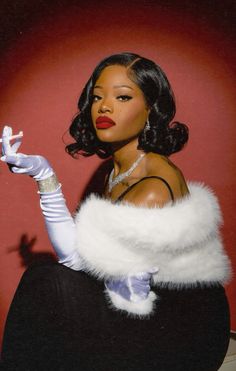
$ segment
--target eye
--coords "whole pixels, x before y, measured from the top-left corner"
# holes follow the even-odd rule
[[[96,95],[92,95],[92,101],[95,102],[100,101],[98,100],[102,99],[100,96]]]
[[[132,99],[132,97],[127,95],[121,95],[117,97],[118,100],[123,101],[130,101],[128,100]]]

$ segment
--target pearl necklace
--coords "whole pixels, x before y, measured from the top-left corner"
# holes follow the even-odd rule
[[[120,174],[115,177],[113,181],[112,177],[113,178],[114,171],[114,167],[110,174],[108,181],[108,188],[109,194],[113,188],[113,187],[122,182],[125,178],[129,176],[138,165],[141,161],[142,159],[145,155],[145,153],[142,153],[137,159],[126,172]]]

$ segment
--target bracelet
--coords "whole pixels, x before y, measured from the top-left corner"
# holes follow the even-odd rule
[[[55,174],[54,174],[48,178],[44,180],[37,181],[38,185],[39,192],[37,193],[47,193],[55,191],[60,188],[61,184],[59,183]]]

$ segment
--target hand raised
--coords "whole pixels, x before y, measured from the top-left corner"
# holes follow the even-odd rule
[[[1,161],[5,162],[11,165],[11,172],[19,174],[25,174],[33,177],[36,181],[44,180],[53,175],[54,173],[49,163],[44,157],[37,155],[28,155],[21,153],[16,153],[21,144],[21,138],[17,138],[11,146],[10,142],[12,134],[12,127],[5,126],[3,130],[2,139],[2,152],[3,156],[1,157]]]

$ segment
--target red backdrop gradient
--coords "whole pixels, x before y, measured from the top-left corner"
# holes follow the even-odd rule
[[[104,1],[97,8],[92,1],[82,2],[52,2],[50,6],[45,2],[16,1],[13,15],[7,6],[3,7],[5,18],[3,30],[7,32],[2,39],[2,52],[0,68],[0,127],[9,122],[16,132],[24,130],[24,138],[21,152],[44,155],[50,160],[62,184],[69,208],[73,211],[89,180],[101,162],[98,158],[74,160],[65,154],[62,136],[67,130],[72,117],[76,112],[77,98],[94,67],[104,56],[123,51],[131,51],[155,60],[164,70],[172,84],[177,100],[177,120],[187,123],[190,129],[190,140],[185,150],[171,158],[183,171],[187,179],[202,181],[213,187],[219,198],[225,221],[222,231],[226,247],[235,267],[236,262],[235,243],[235,165],[236,117],[234,96],[233,69],[235,60],[232,48],[233,32],[231,20],[231,1],[211,8],[210,2],[160,1],[119,1],[115,3]],[[20,278],[25,268],[19,249],[23,234],[25,244],[31,243],[34,254],[52,251],[40,212],[35,183],[28,177],[10,174],[5,164],[0,164],[1,189],[0,198],[1,210],[0,315],[0,332],[2,333],[7,311]],[[236,315],[235,279],[227,287],[232,319],[232,328],[236,330]],[[65,135],[65,141],[69,143],[69,135]]]

